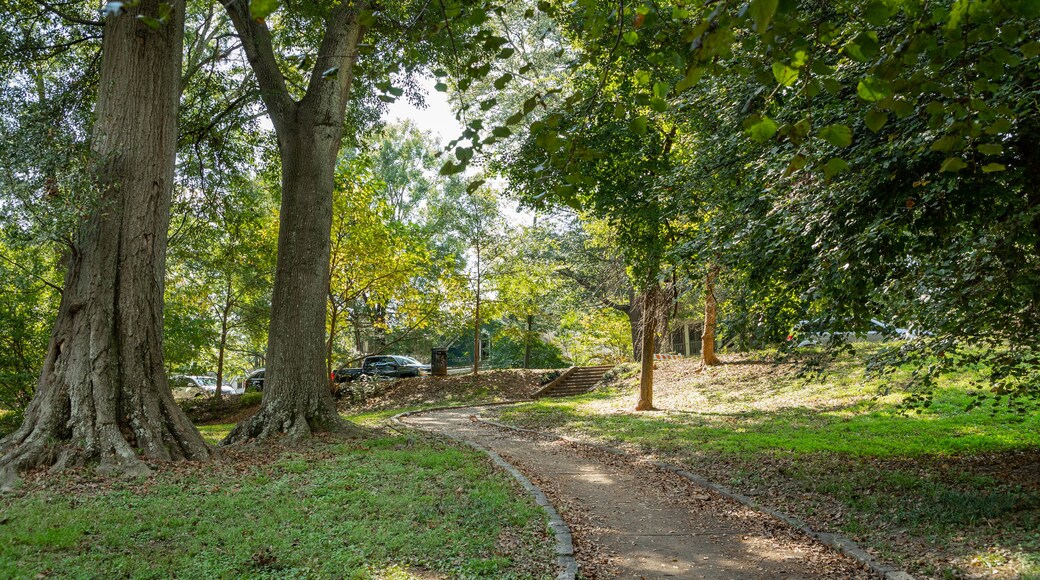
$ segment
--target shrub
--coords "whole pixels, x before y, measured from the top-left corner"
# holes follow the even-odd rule
[[[238,399],[238,405],[242,407],[247,407],[261,403],[263,392],[252,391],[242,394]]]

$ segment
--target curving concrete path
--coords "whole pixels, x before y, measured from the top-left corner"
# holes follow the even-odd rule
[[[784,523],[693,484],[673,473],[555,440],[540,440],[516,431],[494,428],[473,419],[478,407],[435,411],[403,417],[404,424],[476,443],[499,454],[542,489],[571,528],[575,539],[575,554],[584,578],[798,579],[823,578],[869,578],[875,576],[853,561],[823,546]]]

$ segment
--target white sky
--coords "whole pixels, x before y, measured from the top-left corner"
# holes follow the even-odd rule
[[[429,131],[438,138],[443,145],[459,137],[463,130],[449,104],[447,93],[436,91],[434,87],[435,81],[427,77],[419,83],[426,93],[425,99],[427,107],[423,109],[416,108],[405,99],[400,99],[390,104],[383,118],[388,121],[412,120],[421,130]],[[531,224],[534,215],[529,210],[520,210],[514,200],[502,199],[501,210],[511,224]],[[501,191],[505,188],[505,183],[498,179],[494,179],[489,182]],[[473,173],[472,168],[466,173]]]
[[[446,93],[435,91],[433,79],[425,78],[420,83],[426,94],[426,100],[427,108],[420,110],[403,98],[389,105],[388,110],[384,115],[384,119],[395,121],[409,119],[416,123],[420,129],[429,131],[440,138],[442,144],[446,143],[459,137],[463,130],[449,104]]]

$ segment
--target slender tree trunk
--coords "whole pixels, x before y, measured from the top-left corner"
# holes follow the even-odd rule
[[[715,287],[720,268],[716,265],[711,265],[706,277],[704,327],[702,335],[702,361],[704,365],[712,366],[722,364],[715,354],[715,336],[717,312],[717,302],[715,294]]]
[[[633,360],[639,363],[642,359],[643,315],[643,304],[644,298],[639,296],[632,292],[629,299],[629,307],[626,312],[629,321],[633,352]]]
[[[474,328],[474,350],[473,375],[478,375],[480,367],[481,343],[481,317],[480,313],[481,299],[481,274],[480,270],[481,264],[481,254],[479,245],[476,246],[476,282],[475,305]]]
[[[217,383],[214,396],[217,401],[222,401],[222,391],[226,348],[228,332],[228,325],[226,319],[222,323],[218,351],[217,375],[216,379]]]
[[[365,31],[357,15],[368,6],[367,2],[342,2],[330,7],[324,25],[324,33],[304,97],[297,102],[289,91],[266,24],[251,17],[248,0],[227,0],[224,4],[259,84],[260,93],[278,138],[282,175],[282,194],[276,274],[273,293],[264,394],[259,412],[240,424],[224,439],[224,444],[285,434],[294,441],[308,437],[315,431],[332,431],[359,436],[367,433],[342,419],[337,412],[325,372],[326,298],[330,282],[330,254],[332,215],[332,196],[347,104],[350,97],[358,48]]]
[[[531,366],[531,357],[532,337],[533,315],[527,315],[527,327],[525,337],[525,346],[523,362],[523,368],[528,370]]]
[[[216,380],[215,398],[218,402],[222,401],[222,392],[224,372],[224,368],[227,339],[229,332],[229,320],[234,301],[232,293],[232,282],[229,276],[226,285],[225,303],[221,313],[221,329],[218,350],[217,377]]]
[[[326,370],[330,392],[335,389],[335,382],[333,376],[333,359],[334,341],[339,330],[338,326],[339,310],[331,299],[331,293],[330,291],[329,310],[329,330],[326,345]]]
[[[145,0],[122,15],[106,19],[93,145],[98,162],[99,200],[91,218],[83,224],[68,259],[63,295],[35,396],[19,429],[0,443],[0,489],[14,483],[18,471],[49,463],[57,469],[97,461],[101,472],[143,474],[151,472],[144,462],[211,459],[211,450],[175,403],[164,372],[162,329],[166,242],[176,149],[180,70],[185,3],[174,1],[170,20],[154,31],[135,17],[140,14],[156,17],[161,1]]]
[[[653,410],[653,404],[654,344],[655,328],[657,321],[655,314],[656,306],[657,290],[656,286],[647,290],[643,298],[643,326],[642,330],[640,392],[636,407],[636,411]]]

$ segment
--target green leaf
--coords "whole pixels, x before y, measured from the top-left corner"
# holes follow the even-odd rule
[[[858,82],[857,88],[857,93],[863,99],[869,102],[876,102],[884,99],[888,97],[893,93],[890,84],[886,81],[872,77],[867,77]]]
[[[852,130],[847,126],[839,124],[834,124],[822,128],[819,133],[819,137],[838,147],[849,147],[852,143]]]
[[[661,98],[666,98],[671,88],[669,84],[665,82],[656,82],[653,87],[653,92],[656,97]]]
[[[1003,152],[1003,148],[1001,144],[980,144],[977,148],[979,152],[985,155],[999,155]]]
[[[628,31],[623,34],[623,38],[626,43],[630,45],[635,45],[638,41],[639,37],[638,32],[634,31]]]
[[[493,128],[492,132],[493,135],[500,138],[506,138],[512,135],[511,131],[508,127],[501,126]]]
[[[824,165],[823,169],[826,177],[829,179],[841,172],[848,171],[850,168],[849,164],[843,159],[839,158],[832,158]]]
[[[465,164],[458,164],[448,161],[442,166],[440,170],[440,174],[446,176],[454,175],[462,172],[465,168]]]
[[[770,140],[776,133],[778,129],[777,123],[771,119],[765,116],[757,116],[751,118],[745,122],[745,132],[753,141],[761,143]]]
[[[874,0],[868,4],[864,11],[864,17],[867,22],[875,26],[882,26],[896,11],[885,2],[880,0]]]
[[[967,167],[967,163],[959,157],[950,157],[945,159],[940,167],[940,172],[958,172]]]
[[[375,22],[375,12],[372,10],[362,10],[358,16],[358,23],[362,26],[367,28],[372,26]]]
[[[1040,41],[1032,41],[1024,44],[1019,47],[1021,52],[1025,58],[1034,58],[1040,54]]]
[[[774,62],[772,65],[772,71],[775,79],[780,85],[789,87],[794,85],[797,80],[799,74],[797,70],[786,65],[780,62]]]
[[[251,0],[250,7],[251,16],[256,20],[261,21],[265,19],[279,7],[279,0]]]
[[[760,35],[764,35],[768,29],[770,23],[776,12],[779,3],[778,0],[752,0],[749,6],[748,12],[754,24],[755,29]]]
[[[1005,118],[999,118],[990,125],[990,126],[986,128],[985,132],[990,135],[997,135],[1009,132],[1013,128],[1012,122]]]
[[[843,47],[842,51],[854,60],[865,64],[879,54],[879,44],[877,35],[872,32],[864,32],[857,36],[854,40]]]
[[[136,18],[148,27],[153,30],[157,30],[162,26],[163,22],[156,18],[143,15],[138,15]]]
[[[644,135],[647,133],[648,125],[648,121],[647,117],[643,116],[639,116],[631,120],[629,124],[629,129],[639,135]]]
[[[785,172],[786,174],[790,174],[796,171],[803,169],[808,163],[808,159],[803,155],[797,153],[791,160]]]
[[[1005,171],[1006,169],[1005,165],[998,163],[990,163],[983,166],[982,169],[984,173],[989,173]]]
[[[508,83],[512,81],[514,77],[511,73],[506,73],[495,80],[493,84],[496,89],[501,90],[505,88],[508,84]]]
[[[448,85],[442,82],[437,82],[434,87],[436,91],[441,92],[446,92],[448,89]]]
[[[466,190],[468,194],[472,194],[483,185],[486,183],[486,179],[481,179],[472,181],[468,184]]]
[[[888,114],[883,111],[877,110],[871,110],[865,117],[864,121],[869,130],[876,133],[888,122]]]

